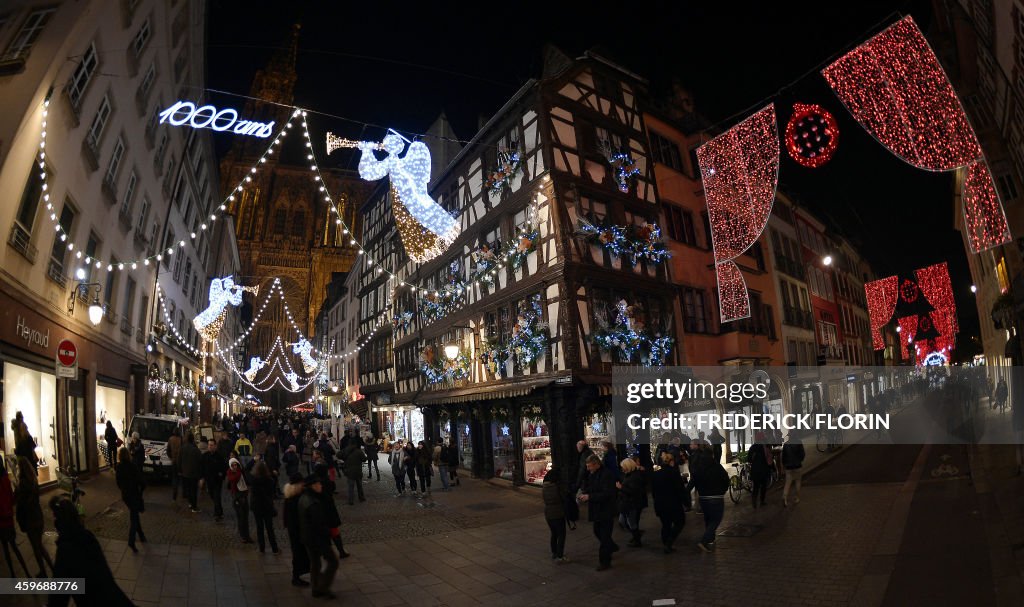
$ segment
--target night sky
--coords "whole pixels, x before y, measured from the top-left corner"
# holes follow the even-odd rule
[[[693,92],[699,112],[725,129],[774,99],[781,121],[787,120],[793,102],[818,103],[833,113],[840,125],[839,148],[832,162],[819,169],[802,168],[783,153],[779,185],[854,243],[881,277],[948,260],[959,311],[962,338],[978,333],[978,317],[969,287],[971,280],[960,234],[953,229],[953,174],[918,171],[889,153],[854,121],[818,73],[823,66],[907,13],[912,15],[927,35],[933,17],[929,2],[709,2],[705,1],[614,3],[421,3],[417,9],[395,2],[251,2],[211,0],[207,52],[207,87],[246,95],[255,72],[285,40],[291,23],[302,21],[297,69],[296,104],[347,119],[310,117],[312,131],[330,130],[351,137],[374,136],[388,125],[406,133],[422,133],[443,110],[461,140],[471,139],[481,117],[490,117],[528,78],[539,77],[544,44],[554,44],[572,57],[593,48],[650,80],[653,91],[664,90],[675,77]],[[240,107],[244,100],[211,93],[220,105]]]

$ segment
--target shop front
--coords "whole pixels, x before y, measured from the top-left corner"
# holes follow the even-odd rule
[[[111,421],[121,438],[132,413],[143,401],[134,387],[145,380],[145,367],[141,361],[126,357],[124,350],[86,337],[84,328],[61,325],[72,321],[44,306],[30,307],[9,294],[14,287],[0,284],[0,404],[0,418],[3,422],[0,432],[0,450],[8,457],[14,456],[15,442],[12,420],[20,415],[35,444],[35,454],[39,462],[39,481],[43,484],[57,481],[57,468],[73,468],[82,473],[94,472],[106,465],[104,433],[107,421]],[[67,338],[78,348],[78,378],[57,378],[55,361],[58,344]]]

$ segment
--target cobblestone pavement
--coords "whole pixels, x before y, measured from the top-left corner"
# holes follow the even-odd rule
[[[915,536],[942,534],[942,517],[933,517],[924,525],[908,525],[898,515],[901,494],[920,466],[907,471],[908,447],[888,455],[883,447],[850,447],[819,469],[820,483],[811,472],[800,504],[784,510],[777,485],[769,494],[769,506],[754,511],[747,501],[728,505],[716,552],[706,555],[693,547],[703,528],[701,515],[690,513],[675,554],[664,555],[657,540],[657,522],[651,509],[644,512],[645,546],[627,548],[625,534],[616,528],[616,540],[622,545],[609,572],[596,572],[596,542],[586,522],[568,535],[566,564],[555,565],[548,556],[548,535],[537,490],[466,479],[450,493],[434,492],[434,507],[422,507],[415,499],[391,497],[392,483],[385,469],[381,481],[366,483],[367,502],[350,507],[340,498],[344,538],[352,557],[343,561],[334,585],[343,603],[363,606],[560,605],[591,604],[650,605],[653,599],[674,598],[677,604],[746,605],[752,602],[791,605],[845,605],[896,604],[882,592],[864,599],[863,583],[878,566],[879,545],[889,544],[915,551],[921,544],[903,536],[905,528],[915,527]],[[150,540],[136,556],[126,549],[123,513],[110,473],[89,483],[90,525],[101,539],[116,578],[137,604],[211,607],[215,605],[314,605],[308,590],[290,587],[290,559],[284,532],[277,530],[285,553],[276,557],[236,541],[233,521],[213,523],[208,497],[199,502],[203,512],[195,516],[170,503],[168,486],[150,488],[143,523]],[[884,465],[889,461],[904,463],[874,477],[845,469]],[[943,491],[932,491],[930,507],[945,507]],[[949,551],[954,563],[956,546],[931,543],[932,550]],[[9,604],[41,604],[40,599],[21,598]],[[906,592],[907,584],[892,587]]]

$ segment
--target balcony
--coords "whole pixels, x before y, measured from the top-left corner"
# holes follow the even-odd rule
[[[149,239],[142,228],[136,227],[134,230],[134,242],[137,248],[141,250],[147,249],[150,243]]]
[[[783,322],[788,325],[808,329],[813,329],[813,318],[811,312],[803,309],[791,307],[784,307],[784,317]]]
[[[67,284],[67,278],[64,273],[63,263],[55,259],[50,259],[47,270],[47,276],[55,283],[63,289],[65,289]]]
[[[31,243],[31,236],[29,232],[22,227],[19,223],[15,222],[12,226],[11,232],[9,237],[8,244],[17,251],[31,263],[34,263],[37,254],[37,250]]]
[[[23,72],[28,54],[28,49],[24,49],[18,52],[6,54],[0,57],[0,76],[14,75]]]
[[[101,185],[101,192],[104,198],[109,205],[113,205],[117,203],[116,185],[106,178]]]
[[[118,215],[119,221],[121,225],[125,232],[129,232],[132,230],[133,222],[133,218],[131,214],[131,210],[127,209],[122,206],[119,211]]]
[[[121,332],[131,337],[134,331],[134,327],[131,326],[127,318],[122,318],[121,323]]]
[[[104,316],[109,323],[116,324],[117,316],[112,307],[109,303],[104,305]]]

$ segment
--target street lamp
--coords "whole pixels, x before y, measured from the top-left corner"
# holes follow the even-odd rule
[[[831,266],[832,262],[833,264],[833,259],[831,255],[826,255],[822,258],[822,262],[826,267]]]
[[[976,293],[977,291],[977,286],[972,284],[970,287],[970,291],[973,293]]]
[[[449,344],[444,346],[444,350],[446,357],[450,360],[456,359],[459,354],[460,349],[458,345],[454,343]]]
[[[98,297],[102,287],[99,283],[88,283],[80,282],[74,288],[70,294],[67,306],[68,315],[73,315],[76,305],[77,295],[87,296],[90,290],[95,289],[92,301],[88,309],[88,317],[93,326],[98,326],[102,320],[103,314],[103,308],[99,301]],[[80,268],[76,273],[77,280],[85,280],[85,271]]]

